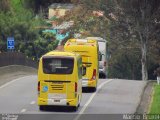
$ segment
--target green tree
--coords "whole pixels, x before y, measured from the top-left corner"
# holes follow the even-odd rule
[[[135,34],[137,39],[139,40],[140,44],[142,59],[141,57],[142,71],[142,80],[146,80],[148,79],[147,66],[147,54],[149,53],[148,50],[150,44],[149,43],[154,40],[151,37],[155,31],[154,30],[157,26],[154,21],[154,19],[157,19],[157,17],[160,17],[156,15],[159,13],[159,9],[160,5],[159,1],[155,0],[150,1],[148,0],[133,0],[127,1],[129,0],[125,0],[121,1],[117,1],[117,4],[122,8],[124,8],[119,12],[123,13],[119,16],[125,16],[127,19],[125,23],[128,24],[128,29],[129,27],[134,34]]]
[[[58,44],[57,41],[49,41],[40,34],[42,34],[41,29],[37,29],[37,26],[42,26],[45,24],[46,24],[42,18],[40,17],[35,17],[34,13],[30,9],[26,9],[23,5],[24,5],[23,1],[19,0],[12,0],[11,3],[10,10],[6,12],[4,12],[0,11],[0,51],[7,51],[7,44],[6,46],[7,37],[14,37],[15,41],[15,51],[19,51],[25,53],[26,55],[27,56],[32,58],[34,57],[38,59],[41,55],[49,51],[54,49],[57,44]]]
[[[45,39],[51,40],[55,40],[55,35],[53,33],[49,32],[43,32],[43,34],[42,34]]]
[[[73,14],[72,18],[75,22],[76,25],[78,25],[77,29],[82,29],[89,28],[91,32],[92,35],[97,35],[99,32],[99,36],[103,37],[106,35],[102,35],[102,33],[107,35],[108,31],[109,33],[109,47],[112,54],[111,61],[115,61],[115,63],[111,62],[112,66],[121,63],[121,65],[131,66],[129,67],[125,67],[128,69],[120,72],[128,72],[132,67],[132,71],[139,71],[139,65],[135,68],[134,67],[135,61],[138,61],[138,65],[141,60],[142,71],[134,74],[142,73],[142,80],[146,80],[148,79],[147,70],[147,55],[149,55],[153,56],[151,50],[153,51],[157,51],[160,49],[157,49],[153,43],[158,43],[159,38],[157,37],[157,33],[159,32],[158,28],[158,24],[155,24],[155,19],[158,20],[159,18],[159,4],[158,0],[151,0],[153,1],[145,0],[125,0],[121,1],[115,0],[81,0],[80,5],[82,8]],[[96,18],[93,18],[93,23],[89,25],[86,18],[89,18],[90,15],[92,10],[96,10],[104,11],[104,15],[102,18],[100,16],[97,20],[99,23],[103,23],[102,25],[98,24],[97,26],[96,21]],[[103,22],[104,18],[106,18],[110,20],[109,25],[104,27],[107,23]],[[117,61],[120,63],[116,63],[116,59],[121,59],[124,61]],[[131,75],[134,76],[140,76],[138,75]],[[129,72],[132,74],[135,72]],[[150,51],[147,50],[150,48]],[[95,30],[94,28],[93,26],[95,26]],[[100,18],[103,20],[98,19]],[[78,7],[75,8],[78,9]],[[157,55],[154,56],[157,57]],[[104,33],[102,32],[105,31]],[[129,51],[131,52],[126,52]]]
[[[40,37],[34,41],[34,44],[35,48],[34,46],[36,53],[36,58],[38,59],[44,54],[55,49],[57,46],[59,42],[59,41],[56,40],[52,41],[47,42],[49,41],[45,39],[44,39],[41,37]]]

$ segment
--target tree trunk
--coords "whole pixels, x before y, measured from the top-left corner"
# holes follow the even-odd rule
[[[148,38],[144,39],[146,37],[143,38],[140,32],[139,34],[141,41],[141,48],[142,56],[141,60],[142,68],[142,79],[143,81],[147,81],[148,79],[147,65],[147,40],[146,39]]]
[[[141,48],[142,56],[141,60],[142,68],[142,79],[143,81],[147,81],[148,79],[147,64],[147,49],[148,35],[148,31],[149,29],[148,24],[146,20],[146,16],[147,12],[145,8],[147,7],[147,2],[146,0],[142,1],[144,2],[143,6],[140,7],[141,15],[142,18],[141,19],[143,22],[141,26],[141,28],[139,32],[140,39],[141,43]]]
[[[142,80],[147,81],[148,79],[147,66],[147,53],[146,55],[147,52],[146,41],[144,40],[143,39],[141,48],[142,52],[142,57],[141,61],[142,65]]]

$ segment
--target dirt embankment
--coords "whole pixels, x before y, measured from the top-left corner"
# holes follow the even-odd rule
[[[14,79],[25,76],[30,75],[36,75],[37,73],[37,69],[30,67],[18,65],[9,65],[11,66],[0,67],[0,85],[2,85]]]

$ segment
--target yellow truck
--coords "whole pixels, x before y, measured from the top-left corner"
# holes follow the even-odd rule
[[[88,89],[94,92],[95,90],[96,92],[97,86],[99,75],[99,70],[98,68],[99,64],[98,60],[99,56],[99,51],[98,44],[96,40],[77,39],[69,39],[64,46],[64,50],[70,52],[74,52],[80,54],[82,56],[83,70],[87,74],[83,75],[82,80],[82,87],[87,88],[85,87],[90,88]]]
[[[69,52],[55,51],[51,51],[41,57],[39,62],[38,77],[38,102],[39,108],[40,110],[44,110],[49,106],[70,106],[76,111],[80,103],[82,96],[82,59],[80,55],[75,53]]]

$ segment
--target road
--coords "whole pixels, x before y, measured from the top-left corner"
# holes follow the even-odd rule
[[[107,117],[108,119],[109,120],[116,119],[118,120],[123,119],[123,115],[119,115],[122,114],[134,114],[138,105],[140,101],[141,95],[146,83],[142,81],[127,80],[113,79],[99,79],[97,92],[91,93],[83,93],[81,104],[81,105],[77,112],[69,111],[68,113],[68,109],[64,108],[58,110],[54,109],[53,109],[49,111],[39,111],[39,109],[37,105],[37,76],[35,75],[30,75],[32,76],[27,76],[12,80],[12,81],[0,86],[0,112],[1,114],[0,119],[6,120],[3,118],[10,117],[17,117],[17,120],[37,120],[35,119],[40,120],[55,118],[56,120],[61,119],[69,120],[73,119],[76,120],[87,119],[87,120],[95,118],[95,119],[99,119],[100,116],[101,118],[106,120]]]

